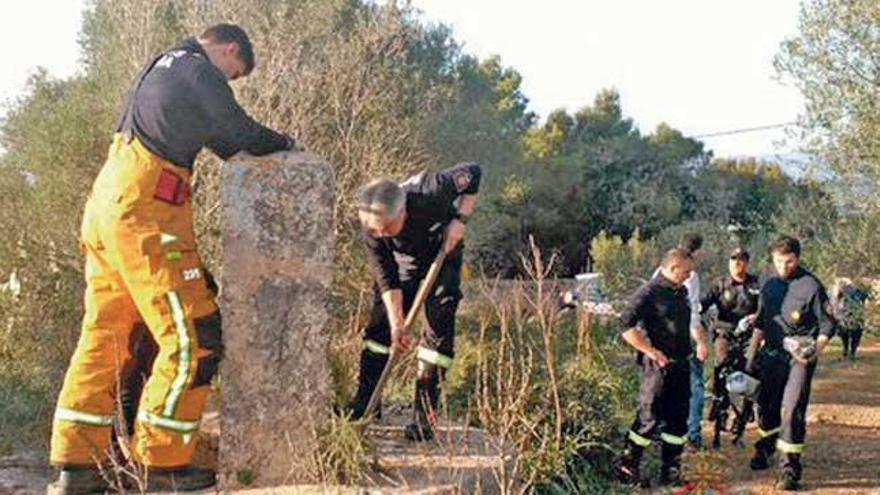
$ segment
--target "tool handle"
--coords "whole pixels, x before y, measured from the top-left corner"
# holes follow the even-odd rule
[[[404,324],[405,329],[409,329],[416,318],[421,307],[424,303],[431,291],[445,260],[446,253],[442,246],[440,251],[430,266],[426,275],[419,287],[410,310],[407,315]]]

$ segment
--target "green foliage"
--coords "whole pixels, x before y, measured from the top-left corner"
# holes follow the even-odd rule
[[[775,62],[778,73],[800,89],[806,101],[805,112],[800,122],[803,137],[807,138],[807,149],[820,158],[822,184],[817,184],[806,193],[792,199],[789,207],[775,219],[777,230],[798,233],[805,236],[805,255],[811,266],[828,280],[831,276],[876,277],[879,262],[875,247],[880,239],[877,227],[880,222],[880,203],[877,186],[880,175],[880,82],[877,76],[880,71],[880,3],[870,0],[806,0],[801,7],[798,33],[784,42]]]
[[[612,235],[602,231],[592,240],[590,249],[593,260],[592,270],[603,274],[606,289],[612,299],[626,298],[640,285],[645,282],[659,263],[659,259],[656,246],[653,242],[641,238],[638,229],[626,243],[620,236]]]
[[[880,174],[880,79],[877,75],[880,71],[880,4],[873,0],[805,0],[801,7],[798,34],[786,40],[775,61],[776,69],[783,78],[794,83],[802,92],[807,103],[801,125],[811,150],[832,167],[833,171],[849,182],[848,197],[849,203],[878,210],[877,186]]]

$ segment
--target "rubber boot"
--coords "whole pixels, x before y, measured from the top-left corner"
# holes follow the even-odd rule
[[[103,493],[107,491],[111,488],[111,484],[106,480],[98,468],[96,466],[92,467],[64,468],[60,471],[58,480],[48,486],[47,494],[56,495],[83,495],[97,493]]]
[[[419,361],[418,366],[418,375],[416,386],[413,422],[405,428],[405,437],[412,441],[423,441],[433,439],[436,425],[436,419],[439,403],[439,388],[440,374],[436,365]]]
[[[344,412],[350,415],[351,419],[358,420],[362,418],[374,390],[388,360],[388,356],[383,354],[378,354],[365,349],[361,355],[358,389],[354,397],[346,407]],[[381,407],[378,407],[376,413],[377,418],[381,418]]]

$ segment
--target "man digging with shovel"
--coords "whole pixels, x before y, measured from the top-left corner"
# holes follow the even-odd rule
[[[461,297],[460,274],[463,258],[462,240],[465,234],[467,220],[475,208],[482,171],[479,165],[470,163],[458,165],[440,172],[423,172],[399,184],[386,179],[375,180],[362,188],[358,198],[358,212],[367,248],[367,258],[375,280],[373,305],[369,322],[364,332],[364,348],[361,355],[358,391],[347,407],[353,419],[359,419],[372,412],[367,407],[391,355],[411,348],[412,342],[405,316],[414,304],[419,285],[435,258],[441,260],[437,277],[424,302],[426,323],[422,341],[417,347],[418,370],[414,408],[414,420],[405,430],[406,437],[414,442],[433,438],[436,413],[439,400],[439,383],[446,369],[451,366],[454,353],[455,314]],[[438,258],[441,248],[446,256]]]

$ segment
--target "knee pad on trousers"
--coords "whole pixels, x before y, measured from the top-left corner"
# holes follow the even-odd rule
[[[211,351],[211,353],[198,359],[197,368],[191,387],[196,388],[210,384],[211,381],[218,370],[223,351],[221,325],[221,317],[219,311],[215,312],[207,316],[195,319],[194,324],[199,347],[203,349]]]

